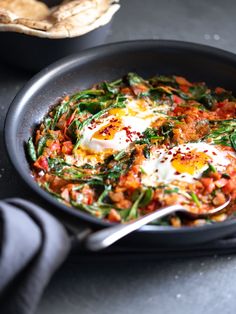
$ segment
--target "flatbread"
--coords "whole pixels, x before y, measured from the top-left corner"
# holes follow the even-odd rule
[[[46,18],[50,13],[50,11],[48,7],[43,2],[34,0],[1,0],[0,3],[0,9],[4,9],[12,13],[16,16],[20,18],[29,18],[33,20],[40,20]]]
[[[15,18],[17,18],[17,16],[11,12],[5,9],[1,8],[0,9],[0,23],[12,23],[10,22],[14,21]]]
[[[54,25],[50,30],[50,33],[56,36],[60,34],[64,34],[67,33],[67,37],[73,37],[83,35],[93,30],[94,29],[106,24],[109,23],[112,17],[119,8],[119,6],[112,6],[104,13],[99,17],[95,19],[91,19],[91,15],[87,17],[87,21],[88,20],[90,19],[94,21],[88,24],[85,24],[81,14],[75,15],[71,17],[66,19],[59,23]],[[85,19],[86,17],[86,16],[85,12],[83,16]]]
[[[50,29],[51,28],[53,24],[50,22],[46,20],[39,21],[25,18],[18,18],[13,21],[17,24],[18,24],[26,26],[30,28],[35,29],[46,31]]]
[[[83,0],[63,1],[61,5],[55,7],[50,9],[39,1],[33,0],[4,0],[0,2],[0,31],[8,31],[24,33],[24,34],[46,38],[60,38],[80,36],[100,26],[107,24],[111,19],[115,13],[120,7],[118,3],[120,0]],[[33,14],[30,13],[29,7],[37,6],[32,10]],[[39,11],[35,14],[35,8],[37,7]],[[26,8],[27,2],[29,6],[27,10]]]
[[[95,1],[83,0],[77,0],[75,1],[71,1],[61,5],[52,10],[51,16],[58,22],[59,22],[71,16],[79,14],[84,11],[88,10],[95,7],[96,6]],[[108,1],[107,1],[108,3],[110,2]]]

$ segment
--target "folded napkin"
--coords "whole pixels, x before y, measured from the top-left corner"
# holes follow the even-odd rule
[[[70,239],[64,227],[52,216],[48,213],[32,203],[21,199],[9,199],[4,201],[0,201],[0,314],[33,314],[45,287],[56,270],[66,258],[70,249]]]

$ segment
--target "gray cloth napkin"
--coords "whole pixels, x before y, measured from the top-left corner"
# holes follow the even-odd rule
[[[56,270],[66,258],[70,249],[70,239],[64,227],[52,216],[41,208],[30,202],[20,199],[9,199],[5,201],[0,201],[0,314],[33,314],[46,286],[52,276]]]

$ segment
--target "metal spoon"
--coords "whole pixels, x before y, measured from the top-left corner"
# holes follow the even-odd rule
[[[197,214],[192,212],[188,209],[180,205],[174,205],[162,208],[156,211],[146,215],[134,221],[124,224],[118,224],[114,226],[100,230],[88,236],[85,242],[85,246],[90,250],[97,251],[108,247],[120,239],[134,231],[151,222],[158,219],[175,212],[179,212],[184,213],[192,218],[205,218],[213,215],[221,211],[229,204],[231,199],[229,198],[225,203],[220,206],[216,207],[212,209],[206,213],[201,214]]]

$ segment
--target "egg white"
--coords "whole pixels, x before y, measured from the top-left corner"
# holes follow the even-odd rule
[[[96,153],[102,153],[106,151],[106,150],[119,151],[127,148],[133,141],[137,140],[140,136],[147,128],[151,126],[152,122],[156,120],[164,114],[158,113],[154,113],[154,108],[151,104],[147,103],[142,104],[140,100],[136,100],[132,98],[126,99],[126,108],[120,110],[122,114],[119,114],[119,108],[117,115],[112,114],[108,115],[103,115],[106,117],[101,117],[91,125],[84,127],[82,137],[80,144],[80,148]],[[114,119],[118,117],[121,121],[122,126],[121,130],[117,131],[112,139],[99,139],[94,137],[94,134]],[[167,111],[168,109],[165,104],[161,110]],[[129,137],[126,131],[122,128],[128,128],[129,132]]]
[[[129,127],[130,135],[128,138],[125,130],[117,131],[113,138],[110,140],[106,140],[94,138],[93,135],[100,129],[108,123],[115,116],[110,116],[109,119],[105,119],[102,124],[97,124],[93,129],[89,129],[89,126],[84,128],[83,135],[81,142],[80,147],[87,150],[100,153],[106,150],[110,150],[119,151],[124,149],[128,147],[130,143],[138,139],[139,137],[136,132],[143,133],[147,129],[150,124],[150,121],[134,117],[122,117],[122,123],[123,127]]]
[[[202,143],[190,143],[177,146],[171,149],[164,149],[162,148],[151,153],[150,158],[145,160],[142,165],[143,172],[142,179],[142,184],[149,186],[155,186],[161,182],[165,183],[169,183],[176,180],[191,183],[200,178],[203,172],[208,168],[210,163],[214,166],[216,170],[222,172],[230,162],[229,153],[225,151],[221,151],[218,147],[201,142]],[[192,175],[186,172],[180,173],[172,166],[173,156],[178,152],[183,156],[194,150],[203,153],[209,157],[209,161],[204,164],[200,169],[196,169]]]

